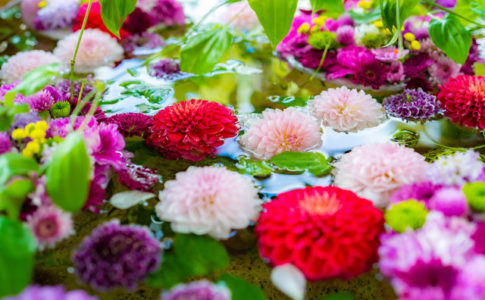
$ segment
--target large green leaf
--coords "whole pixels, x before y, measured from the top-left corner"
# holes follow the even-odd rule
[[[236,165],[240,173],[245,174],[246,174],[258,177],[265,177],[270,176],[273,170],[272,169],[266,162],[262,161],[256,161],[242,157]]]
[[[342,0],[310,0],[314,12],[315,11],[324,10],[324,14],[333,17],[337,17],[344,13],[345,11],[344,5],[344,1]]]
[[[32,172],[38,172],[39,168],[38,164],[35,160],[31,158],[27,158],[19,154],[15,153],[7,153],[0,156],[0,185],[6,184],[8,180],[14,176],[19,175],[27,175]]]
[[[231,291],[231,300],[265,300],[267,299],[264,294],[262,290],[258,287],[238,277],[228,274],[224,274],[218,279],[218,284],[223,284],[227,286]]]
[[[19,180],[14,180],[4,189],[0,193],[0,210],[7,212],[9,217],[15,219],[19,218],[20,211],[28,195],[34,190],[35,186],[30,179],[17,179]]]
[[[457,13],[465,18],[460,18],[460,22],[466,26],[470,24],[466,19],[474,21],[479,17],[485,20],[485,0],[458,0],[454,10]]]
[[[46,175],[46,181],[47,191],[53,202],[66,211],[71,212],[78,212],[84,205],[88,196],[90,182],[89,178],[91,169],[91,163],[83,137],[80,132],[75,132],[68,135],[66,139],[57,147],[48,164]]]
[[[290,29],[297,7],[298,0],[249,0],[250,5],[257,15],[259,20],[263,27],[266,34],[275,48],[279,44],[288,33]]]
[[[434,18],[430,21],[429,29],[429,33],[433,43],[445,53],[451,59],[460,64],[464,64],[468,57],[472,42],[472,33],[466,29],[459,20],[458,18],[449,14],[442,19]]]
[[[1,245],[0,250],[0,298],[10,295],[16,294],[22,291],[30,282],[32,275],[34,263],[34,257],[36,249],[36,243],[32,234],[26,225],[18,221],[9,219],[0,215],[0,241]]]
[[[229,262],[229,257],[223,245],[216,240],[207,236],[201,236],[190,234],[176,234],[174,242],[173,249],[164,254],[163,261],[160,270],[150,275],[147,281],[148,285],[159,288],[169,288],[190,277],[199,276],[204,276],[218,270],[225,268]]]
[[[211,72],[215,66],[224,56],[228,51],[232,44],[233,36],[229,30],[224,27],[217,26],[212,29],[192,36],[188,40],[182,47],[180,53],[181,59],[180,66],[182,71],[199,75]]]
[[[411,16],[413,12],[418,5],[420,1],[418,0],[380,0],[381,16],[384,25],[392,31],[394,29],[398,29],[402,27],[406,19]],[[399,1],[399,25],[397,18],[397,5]]]
[[[20,84],[17,85],[12,91],[6,94],[14,93],[18,93],[22,94],[26,96],[30,96],[34,94],[44,88],[52,79],[52,77],[59,74],[59,63],[54,63],[52,64],[44,65],[37,68],[27,73],[23,78]]]
[[[273,164],[277,167],[281,169],[293,172],[302,172],[307,170],[312,174],[318,176],[326,175],[330,172],[332,168],[329,164],[330,160],[326,158],[323,154],[316,152],[300,153],[302,152],[284,152],[273,157],[273,158],[268,161]]]
[[[99,0],[101,7],[101,16],[105,25],[111,33],[120,38],[120,30],[124,22],[130,13],[133,12],[136,7],[137,0]]]

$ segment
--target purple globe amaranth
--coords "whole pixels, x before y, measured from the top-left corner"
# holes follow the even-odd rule
[[[40,112],[47,111],[56,103],[63,100],[61,93],[57,89],[52,86],[48,86],[39,92],[27,98],[27,102],[29,103],[30,107],[33,111]]]
[[[411,184],[404,185],[397,191],[393,195],[391,199],[391,203],[397,203],[408,200],[413,199],[417,200],[421,202],[425,203],[426,207],[429,208],[429,201],[434,195],[442,186],[436,185],[429,181],[420,182]]]
[[[395,95],[387,98],[383,101],[383,105],[387,113],[391,116],[411,121],[422,121],[429,120],[441,115],[444,111],[441,107],[440,103],[434,95],[431,95],[420,89],[415,90],[407,89],[401,94]]]
[[[117,219],[104,224],[93,230],[90,236],[86,237],[82,243],[75,251],[72,259],[75,267],[75,272],[80,281],[91,286],[98,291],[104,291],[119,287],[123,287],[130,290],[135,290],[138,283],[145,280],[147,275],[157,270],[161,261],[161,247],[159,242],[146,227],[131,225],[121,225]]]
[[[446,216],[462,216],[466,215],[469,211],[467,200],[463,192],[460,188],[454,187],[444,187],[436,192],[434,196],[430,200],[430,208],[442,212]]]
[[[180,77],[184,73],[181,73],[179,62],[171,59],[164,59],[152,65],[150,74],[155,77],[166,80],[175,80]]]

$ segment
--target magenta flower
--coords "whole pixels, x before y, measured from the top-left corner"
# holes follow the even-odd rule
[[[39,92],[27,98],[31,109],[36,112],[41,112],[49,110],[54,104],[58,102],[63,100],[62,96],[57,89],[51,86],[48,86]]]
[[[12,143],[9,134],[4,132],[1,132],[0,135],[0,155],[11,151],[13,146],[12,147]]]
[[[454,187],[446,187],[437,191],[434,195],[429,201],[429,205],[431,209],[442,212],[446,216],[462,216],[466,215],[469,211],[467,200],[463,192],[460,188]]]
[[[87,293],[82,290],[66,291],[63,286],[43,286],[31,285],[24,290],[20,295],[12,297],[8,297],[3,300],[97,300],[97,297],[88,295]]]
[[[230,290],[226,287],[222,285],[216,285],[206,280],[201,280],[187,284],[180,284],[175,287],[169,291],[162,294],[161,300],[187,300],[191,299],[196,300],[231,300],[231,294]]]
[[[55,206],[51,205],[46,206],[42,206],[35,211],[27,220],[28,225],[36,239],[38,247],[41,250],[48,248],[54,247],[56,244],[70,235],[74,232],[71,215],[64,212]]]
[[[185,25],[185,16],[184,11],[182,5],[175,0],[138,0],[137,6],[149,14],[152,19],[154,24],[165,24],[169,26],[181,25]]]
[[[92,154],[98,164],[103,165],[109,165],[118,170],[124,168],[124,162],[122,152],[125,146],[125,142],[123,136],[119,133],[117,125],[113,124],[100,124],[98,131],[99,137],[99,141],[92,149]]]
[[[118,131],[125,137],[130,137],[135,136],[146,137],[149,133],[150,129],[153,124],[153,117],[149,116],[139,113],[126,113],[122,114],[118,114],[110,117],[106,119],[106,123],[116,124],[118,127]]]
[[[434,185],[431,181],[424,181],[422,182],[418,182],[404,185],[398,190],[394,193],[391,199],[391,203],[397,203],[408,200],[412,199],[420,201],[425,203],[428,208],[429,206],[429,202],[436,192],[438,190],[442,187],[438,185]]]
[[[160,175],[158,175],[156,171],[148,168],[130,163],[127,163],[124,169],[117,172],[119,177],[118,178],[119,182],[132,190],[150,191],[155,184],[160,181]]]

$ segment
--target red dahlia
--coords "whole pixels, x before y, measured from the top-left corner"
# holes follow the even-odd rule
[[[451,119],[451,121],[467,127],[485,129],[485,76],[480,76],[462,75],[451,79],[441,87],[440,93],[438,94],[438,98],[446,111],[446,115]]]
[[[151,134],[147,140],[148,145],[155,147],[169,159],[177,159],[181,158],[193,161],[198,161],[203,159],[209,155],[213,155],[218,147],[224,143],[224,139],[236,136],[238,132],[238,125],[236,116],[231,110],[218,103],[212,102],[205,100],[195,100],[191,100],[175,104],[160,111],[155,115]]]
[[[261,256],[269,260],[274,266],[290,263],[300,269],[309,280],[319,280],[337,277],[347,279],[357,276],[369,270],[378,259],[377,250],[379,243],[379,236],[384,228],[383,214],[370,201],[361,198],[352,192],[331,186],[325,187],[311,187],[282,193],[274,200],[265,204],[256,227],[256,233]]]

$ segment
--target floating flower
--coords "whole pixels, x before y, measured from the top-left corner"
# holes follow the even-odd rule
[[[451,121],[467,127],[474,128],[485,129],[485,76],[480,76],[463,75],[449,79],[447,83],[440,87],[438,98],[441,102],[443,107],[446,111],[446,115],[451,119]]]
[[[31,285],[24,290],[20,295],[12,297],[8,297],[3,300],[97,300],[97,297],[88,295],[87,293],[82,290],[66,291],[63,286],[43,286]]]
[[[409,229],[414,230],[421,228],[425,223],[428,212],[424,204],[415,200],[406,200],[408,201],[403,201],[396,204],[392,204],[386,211],[385,216],[386,224],[395,231],[400,233],[404,232]]]
[[[152,133],[147,140],[148,144],[154,147],[170,159],[177,159],[181,158],[193,161],[199,161],[216,152],[216,148],[223,145],[225,139],[236,136],[238,132],[237,118],[231,110],[218,103],[205,100],[194,100],[180,102],[166,108],[158,112],[154,117],[154,123],[152,129]]]
[[[78,13],[79,5],[79,0],[50,0],[46,1],[46,5],[38,11],[37,15],[34,21],[34,27],[38,30],[53,30],[64,29],[72,25]]]
[[[379,235],[383,230],[383,217],[381,211],[374,207],[370,201],[360,198],[352,192],[335,187],[328,186],[301,189],[279,194],[277,198],[263,205],[263,211],[257,223],[256,230],[260,254],[275,266],[291,263],[303,272],[308,280],[319,280],[337,277],[347,279],[357,276],[369,270],[377,258],[377,248],[379,244]]]
[[[323,92],[313,100],[309,102],[313,115],[318,119],[322,121],[325,126],[332,127],[335,131],[354,132],[371,127],[375,127],[381,123],[385,117],[382,107],[372,96],[366,94],[365,92],[345,87],[331,89]]]
[[[165,24],[169,26],[181,25],[185,25],[185,16],[184,12],[183,7],[180,3],[175,0],[138,0],[137,6],[139,7],[149,14],[155,24]]]
[[[447,82],[450,78],[454,78],[460,74],[461,65],[455,62],[446,56],[442,54],[429,68],[429,73],[431,77],[432,82],[437,85],[441,85]]]
[[[384,62],[394,62],[408,55],[409,54],[409,50],[404,50],[400,51],[400,50],[396,48],[391,46],[391,47],[380,48],[376,49],[372,49],[371,51],[375,56],[377,60]]]
[[[352,45],[355,43],[354,36],[354,29],[352,26],[347,25],[339,27],[336,33],[337,37],[337,41],[339,44],[346,45]]]
[[[446,216],[463,216],[467,214],[469,210],[466,197],[460,188],[452,187],[446,187],[437,191],[434,196],[430,200],[430,208],[434,210],[442,212]]]
[[[426,171],[426,175],[429,181],[433,182],[434,184],[438,184],[451,186],[455,185],[459,186],[463,186],[465,183],[474,181],[481,175],[484,165],[479,159],[480,157],[479,153],[469,149],[467,152],[457,152],[452,155],[442,156],[429,165]]]
[[[104,291],[112,289],[116,287],[123,287],[130,290],[136,289],[137,283],[144,280],[147,275],[158,269],[161,259],[161,249],[159,241],[153,237],[152,233],[146,227],[130,225],[131,226],[120,225],[118,219],[104,224],[98,227],[92,231],[90,236],[86,237],[82,243],[75,251],[72,259],[75,267],[75,272],[80,281],[91,286],[99,291]]]
[[[150,191],[153,186],[160,180],[160,176],[154,170],[130,163],[127,163],[124,169],[118,171],[118,180],[119,182],[132,190]]]
[[[51,248],[74,232],[72,219],[70,214],[64,212],[55,206],[51,205],[44,205],[37,209],[27,220],[28,225],[35,237],[37,242],[38,247],[41,251],[46,248]]]
[[[132,35],[141,35],[147,31],[150,27],[154,25],[152,20],[149,14],[137,6],[134,11],[130,14],[121,29],[126,31]]]
[[[180,284],[176,286],[169,291],[162,294],[161,300],[186,300],[190,299],[199,300],[231,300],[231,294],[230,290],[226,287],[222,285],[216,285],[206,280],[201,280],[187,284]]]
[[[75,69],[76,72],[84,73],[88,73],[101,66],[112,66],[115,62],[120,61],[123,57],[123,49],[117,42],[117,41],[108,34],[96,29],[87,29],[84,32],[76,60]],[[73,56],[76,47],[80,32],[79,31],[69,35],[60,41],[58,43],[54,53],[61,61],[66,66],[68,66]]]
[[[267,109],[262,114],[262,118],[254,121],[240,138],[240,142],[243,148],[252,153],[257,159],[269,159],[278,154],[286,151],[303,152],[317,148],[322,145],[321,129],[317,121],[306,114],[299,111],[295,108],[291,107],[284,110],[279,110]]]
[[[115,38],[116,38],[108,29],[104,24],[101,14],[101,6],[99,1],[93,1],[91,7],[89,14],[88,20],[85,28],[92,29],[96,29],[101,31]],[[86,12],[87,14],[88,3],[83,3],[79,8],[73,24],[72,31],[75,32],[80,30],[83,24],[85,18]],[[122,27],[120,30],[120,35],[121,39],[127,38],[130,34]],[[82,39],[85,39],[84,34]]]
[[[372,201],[376,206],[383,207],[388,204],[393,193],[397,191],[403,185],[423,180],[427,164],[423,156],[419,154],[412,149],[393,143],[384,143],[382,144],[369,144],[357,147],[350,152],[344,155],[335,165],[334,173],[335,177],[334,181],[336,186],[353,191],[358,195]]]
[[[391,203],[397,203],[408,200],[413,199],[420,201],[426,204],[427,208],[430,200],[434,195],[441,187],[440,185],[436,185],[429,181],[418,182],[404,185],[398,190],[394,193],[391,199]]]
[[[386,79],[391,83],[397,83],[402,81],[405,79],[404,70],[403,64],[399,61],[395,61],[391,63],[389,71]]]
[[[29,51],[19,52],[8,59],[8,61],[3,64],[0,71],[0,79],[4,81],[5,83],[10,84],[18,80],[20,80],[29,72],[41,66],[59,62],[59,59],[51,53],[40,50],[33,50]]]
[[[155,77],[166,80],[175,80],[184,76],[184,75],[180,70],[180,66],[178,61],[176,61],[169,59],[164,59],[152,65],[150,74]]]
[[[138,136],[143,137],[147,137],[153,124],[153,117],[149,116],[139,113],[125,113],[123,114],[118,114],[111,117],[107,118],[105,122],[108,123],[116,124],[120,133],[125,137]]]
[[[386,98],[383,103],[384,108],[389,115],[411,121],[422,121],[429,120],[442,114],[441,104],[434,95],[431,95],[425,92],[421,89],[415,90],[406,89],[403,93]]]
[[[157,213],[162,220],[170,222],[174,231],[183,233],[208,234],[216,238],[223,239],[229,238],[232,230],[246,228],[249,224],[257,219],[260,209],[261,201],[258,196],[257,191],[250,179],[232,171],[223,168],[210,166],[201,168],[191,167],[186,171],[177,174],[176,179],[165,183],[165,189],[159,193],[160,201],[156,208]]]

